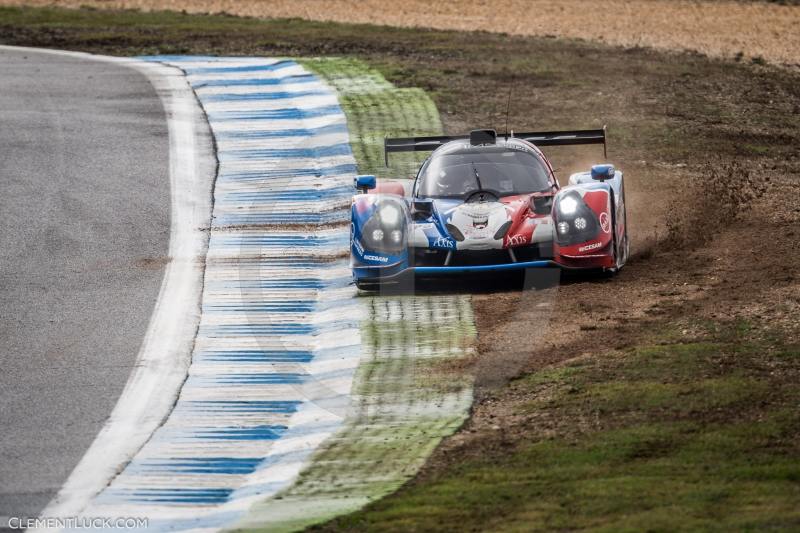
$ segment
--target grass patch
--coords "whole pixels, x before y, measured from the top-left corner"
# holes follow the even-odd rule
[[[666,331],[645,346],[620,353],[575,361],[568,365],[544,370],[514,382],[515,392],[541,398],[520,408],[534,412],[528,441],[463,463],[412,484],[391,497],[325,526],[327,530],[354,529],[370,531],[483,530],[523,531],[563,529],[624,530],[712,530],[788,528],[800,527],[800,414],[800,391],[796,386],[800,371],[797,347],[786,338],[766,351],[762,340],[749,338],[749,327],[742,324],[707,324],[697,339],[679,340]],[[546,434],[536,426],[554,427],[555,433]]]
[[[385,137],[400,136],[442,135],[442,126],[436,105],[422,89],[412,87],[399,88],[388,82],[379,71],[354,58],[317,58],[302,60],[304,65],[316,73],[337,90],[341,107],[347,116],[352,150],[361,173],[400,178],[413,177],[422,160],[426,157],[426,153],[409,153],[393,154],[387,165],[384,156],[384,141]]]

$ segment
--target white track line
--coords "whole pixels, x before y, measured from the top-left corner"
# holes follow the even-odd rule
[[[200,318],[200,301],[203,277],[203,259],[208,245],[208,233],[202,229],[209,227],[211,212],[211,191],[216,170],[216,163],[210,131],[194,93],[179,69],[141,61],[80,53],[28,48],[0,46],[3,50],[22,50],[113,63],[134,68],[146,76],[156,89],[166,112],[170,149],[171,223],[168,263],[154,310],[131,375],[110,417],[56,496],[40,515],[44,517],[68,517],[78,515],[98,493],[102,491],[142,447],[170,413],[187,374],[194,340]]]

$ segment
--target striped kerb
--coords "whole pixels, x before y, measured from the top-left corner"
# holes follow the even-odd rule
[[[146,58],[183,69],[207,116],[215,138],[219,165],[215,186],[212,225],[206,262],[201,319],[188,376],[172,414],[113,482],[92,503],[85,516],[149,516],[149,530],[216,529],[234,522],[254,503],[288,486],[316,447],[342,425],[360,352],[359,322],[362,313],[354,294],[347,262],[349,204],[356,167],[350,148],[346,120],[333,89],[292,60],[164,56]]]

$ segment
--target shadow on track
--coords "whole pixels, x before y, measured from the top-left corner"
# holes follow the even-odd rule
[[[410,276],[385,284],[377,285],[373,288],[359,290],[359,296],[370,296],[383,295],[388,296],[484,294],[551,289],[559,286],[590,282],[595,283],[609,282],[615,275],[605,272],[578,272],[564,271],[554,268],[530,269],[526,271],[505,272],[501,275],[477,274],[460,274],[444,277],[415,278]]]

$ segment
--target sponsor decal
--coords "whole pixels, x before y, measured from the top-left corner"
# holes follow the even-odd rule
[[[388,262],[388,257],[374,255],[367,254],[362,256],[365,260],[372,261],[380,262],[384,263]]]
[[[486,216],[481,218],[475,217],[473,219],[473,224],[474,228],[479,229],[485,229],[488,224],[488,216]]]
[[[461,231],[467,238],[474,239],[483,239],[489,237],[488,232],[485,227],[480,229],[476,228],[465,228]]]
[[[528,240],[527,236],[523,235],[513,235],[508,238],[508,246],[512,246],[527,244]]]
[[[363,246],[357,239],[353,239],[353,244],[356,250],[359,255],[363,255],[364,254],[364,250]]]
[[[451,239],[445,237],[439,236],[433,243],[433,247],[453,249],[455,248],[455,242]]]
[[[602,230],[606,233],[611,233],[611,225],[609,217],[607,213],[603,211],[600,215],[599,219]]]
[[[597,249],[602,247],[604,245],[600,242],[594,242],[596,243],[589,244],[578,248],[578,252],[584,252]]]
[[[512,150],[521,151],[529,153],[534,153],[531,149],[527,147],[522,145],[510,144],[506,144],[504,148],[507,149]]]
[[[470,218],[480,220],[484,219],[488,219],[492,207],[487,207],[483,204],[475,204],[474,206],[471,204],[463,204],[461,207],[460,214]],[[505,207],[501,205],[501,207]]]

